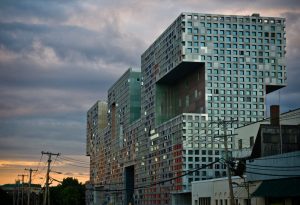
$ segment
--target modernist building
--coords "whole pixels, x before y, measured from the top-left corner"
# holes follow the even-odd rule
[[[123,75],[108,91],[108,102],[98,101],[95,105],[91,107],[87,114],[87,155],[90,156],[90,183],[95,191],[87,192],[87,198],[92,199],[88,201],[91,204],[102,204],[106,202],[112,202],[123,201],[125,194],[117,190],[124,189],[123,176],[124,162],[126,165],[133,159],[134,147],[130,146],[134,144],[134,140],[138,137],[132,134],[134,124],[133,122],[140,118],[140,104],[141,100],[140,89],[141,82],[140,72],[130,68]],[[116,190],[115,192],[109,191],[105,193],[104,189],[112,189]],[[131,131],[130,135],[126,134],[129,130]]]
[[[104,183],[103,189],[112,189],[117,191],[111,191],[108,199],[112,202],[118,204],[126,203],[127,204],[131,201],[133,201],[133,181],[128,181],[129,178],[133,180],[134,178],[134,164],[131,160],[136,159],[135,154],[135,141],[138,137],[132,133],[133,129],[131,128],[135,121],[140,118],[141,97],[140,93],[141,87],[141,74],[139,70],[131,68],[126,71],[108,91],[108,122],[107,133],[105,134],[106,148],[106,159],[108,159],[106,166],[108,165],[108,169],[106,169],[106,176],[103,180],[102,186]],[[127,185],[126,189],[125,185],[125,180]],[[108,187],[104,184],[110,184]],[[127,191],[119,191],[121,190],[125,190]]]
[[[225,165],[217,163],[224,150],[224,143],[221,138],[216,139],[216,136],[229,135],[229,149],[233,148],[234,144],[231,136],[235,127],[264,119],[266,114],[265,99],[267,94],[286,85],[285,38],[285,19],[272,17],[262,17],[258,14],[247,16],[219,15],[192,13],[182,13],[154,42],[141,56],[141,74],[133,79],[125,73],[108,92],[108,124],[101,136],[104,140],[105,147],[105,171],[101,173],[99,187],[105,192],[107,201],[113,202],[117,204],[177,204],[181,201],[191,202],[191,182],[219,177],[226,176]],[[219,120],[231,120],[232,118],[240,120],[235,124],[228,124],[224,132]],[[134,92],[135,96],[130,97],[131,83],[139,83]],[[128,104],[135,105],[132,110]]]

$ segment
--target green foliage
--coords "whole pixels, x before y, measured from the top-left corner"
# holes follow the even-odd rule
[[[55,187],[51,187],[50,190],[50,194],[51,204],[56,205],[84,205],[85,203],[85,187],[83,184],[79,183],[77,179],[69,177],[64,179],[63,179],[62,183],[59,185]]]
[[[12,196],[7,193],[1,188],[0,189],[0,204],[3,205],[8,205],[12,204]]]

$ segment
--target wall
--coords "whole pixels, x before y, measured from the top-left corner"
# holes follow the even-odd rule
[[[226,205],[226,204],[230,205],[230,200],[228,180],[227,178],[218,178],[220,179],[204,180],[205,181],[192,182],[192,205],[222,205],[220,204]],[[233,190],[235,199],[238,205],[246,205],[246,201],[248,197],[248,190],[247,192],[248,184],[243,182],[245,181],[238,177],[232,177],[233,185]],[[264,205],[264,200],[260,198],[251,198],[251,205]],[[253,183],[249,185],[249,194],[251,194],[261,183]],[[210,204],[204,204],[204,198],[210,198]]]

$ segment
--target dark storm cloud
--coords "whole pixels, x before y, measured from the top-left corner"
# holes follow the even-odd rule
[[[138,50],[142,44],[140,40],[121,34],[116,28],[105,22],[104,32],[97,32],[74,26],[62,26],[36,25],[21,23],[2,23],[0,26],[0,49],[9,56],[13,56],[14,60],[8,60],[4,59],[0,64],[2,73],[0,77],[0,84],[3,91],[2,96],[3,100],[0,109],[7,113],[11,110],[10,115],[14,117],[18,114],[18,110],[25,110],[29,106],[28,110],[19,114],[22,115],[38,115],[40,110],[42,114],[42,107],[46,107],[51,115],[53,106],[59,103],[63,106],[70,101],[80,104],[87,100],[91,101],[91,97],[86,98],[86,93],[94,97],[94,101],[97,101],[97,96],[101,99],[105,99],[107,90],[121,73],[131,65],[138,66],[139,58]],[[51,96],[51,93],[47,93],[47,90],[58,90],[56,96]],[[74,92],[83,93],[83,98],[77,95],[73,95]],[[57,111],[62,111],[58,105]],[[0,118],[4,114],[0,111]],[[21,105],[24,109],[18,109]],[[5,113],[3,117],[9,117]],[[32,93],[28,92],[30,88]],[[41,90],[46,92],[40,93]],[[131,50],[135,52],[127,52]],[[69,96],[66,100],[65,96]]]
[[[108,71],[105,71],[105,66],[98,66],[94,69],[88,69],[84,66],[93,66],[88,63],[84,65],[79,66],[75,64],[70,63],[66,65],[59,65],[54,68],[50,68],[42,69],[37,65],[33,63],[19,59],[19,62],[2,63],[1,68],[2,73],[0,77],[0,84],[2,88],[6,87],[10,89],[18,88],[22,89],[27,88],[38,89],[45,88],[60,89],[71,90],[75,90],[79,91],[86,90],[95,92],[96,91],[103,91],[111,85],[111,80],[115,80],[115,76]]]
[[[107,24],[102,32],[97,32],[74,26],[66,26],[36,25],[20,23],[0,23],[0,40],[2,46],[15,52],[20,52],[32,49],[32,43],[36,40],[41,41],[46,46],[48,46],[53,49],[60,59],[70,61],[75,60],[78,58],[83,58],[91,61],[101,59],[108,63],[111,62],[121,62],[125,64],[137,65],[138,63],[137,52],[143,43],[141,40],[119,33],[119,31],[114,28],[113,24]],[[135,52],[127,52],[132,50]]]
[[[85,141],[80,142],[72,139],[67,139],[63,136],[61,136],[61,139],[52,139],[43,135],[39,139],[31,140],[27,140],[20,137],[0,138],[1,143],[0,148],[1,159],[17,160],[18,159],[30,160],[34,159],[37,160],[40,155],[41,151],[49,151],[55,153],[60,153],[66,155],[70,154],[85,156]],[[22,142],[16,142],[16,140],[22,140]]]
[[[299,1],[295,0],[284,0],[286,1],[278,0],[251,0],[253,1],[245,0],[230,0],[225,2],[222,0],[209,1],[203,0],[191,0],[186,2],[193,4],[202,3],[206,3],[205,8],[215,6],[213,7],[218,7],[215,5],[223,5],[220,7],[225,8],[229,8],[236,9],[238,8],[243,9],[243,6],[250,6],[250,8],[265,9],[297,9],[300,5]],[[173,1],[169,0],[169,3]],[[180,0],[176,1],[180,2]]]
[[[42,19],[48,21],[57,21],[66,20],[68,16],[68,8],[72,8],[72,4],[76,1],[66,0],[62,1],[54,0],[49,1],[45,0],[25,0],[21,1],[17,0],[1,0],[0,5],[1,8],[0,19],[4,19],[7,21],[25,20],[32,19],[37,19],[35,18]]]
[[[295,12],[289,11],[291,12],[284,12],[280,15],[286,18],[286,25],[287,47],[287,58],[286,56],[287,64],[287,86],[279,91],[270,94],[269,99],[269,104],[278,104],[280,99],[281,109],[283,112],[298,108],[299,108],[300,104],[299,99],[300,92],[299,94],[300,83],[299,78],[300,74],[299,63],[300,43],[299,39],[300,27],[299,28],[300,22],[300,18],[299,11]]]
[[[292,105],[298,105],[299,107],[299,93],[300,83],[299,78],[300,74],[299,63],[300,43],[299,39],[300,27],[299,28],[300,22],[300,13],[298,12],[287,12],[289,13],[285,13],[282,15],[286,18],[287,32],[287,73],[288,85],[284,92],[284,97],[286,97],[290,96],[290,99],[286,100]]]
[[[287,57],[289,62],[292,61],[293,64],[295,62],[293,61],[298,61],[299,54],[300,48],[299,34],[300,30],[300,8],[298,12],[289,12],[281,14],[286,18],[286,23],[287,29],[286,27],[287,33],[287,49],[288,53]]]
[[[122,73],[130,66],[138,67],[140,50],[145,45],[142,41],[121,31],[119,25],[119,17],[115,16],[101,19],[101,29],[97,31],[80,25],[64,24],[55,21],[66,21],[66,14],[59,9],[55,16],[56,9],[51,9],[43,15],[35,10],[39,5],[34,6],[30,14],[20,12],[26,5],[18,5],[13,9],[7,9],[14,14],[12,19],[8,18],[1,18],[0,27],[0,67],[1,71],[0,80],[0,93],[1,97],[0,108],[0,155],[2,159],[34,159],[40,155],[40,151],[60,152],[64,154],[85,155],[85,143],[86,111],[99,99],[106,100],[107,90]],[[0,12],[2,17],[9,12],[1,13],[2,6]],[[32,22],[36,17],[37,23]],[[52,4],[48,7],[56,6]],[[74,10],[79,8],[70,8]]]
[[[38,154],[42,150],[46,150],[84,155],[85,149],[85,121],[87,109],[99,99],[105,99],[107,90],[121,73],[131,65],[137,65],[139,61],[137,53],[127,51],[135,51],[143,42],[130,36],[121,33],[113,24],[117,24],[117,19],[101,19],[104,26],[100,32],[76,25],[62,24],[71,16],[68,16],[70,10],[78,10],[77,6],[69,8],[56,2],[43,1],[39,2],[27,1],[21,2],[3,1],[0,10],[1,21],[0,26],[0,67],[1,71],[0,80],[0,92],[1,96],[0,109],[0,157],[20,158],[27,152],[26,156]]]
[[[81,126],[85,124],[84,116],[78,117],[84,113],[73,114],[68,115],[65,113],[60,113],[51,116],[47,115],[48,118],[37,117],[25,118],[11,119],[5,121],[1,120],[0,128],[1,132],[0,145],[0,154],[2,157],[11,155],[18,156],[20,151],[29,154],[29,153],[33,155],[38,153],[43,150],[49,150],[57,152],[63,152],[63,154],[67,154],[84,153],[85,144],[85,140],[82,139],[85,134]],[[17,150],[14,154],[9,152],[12,150]]]
[[[0,91],[2,100],[0,103],[0,117],[8,118],[20,116],[35,116],[41,114],[51,115],[55,113],[69,114],[70,112],[74,112],[78,109],[83,112],[83,110],[88,108],[87,104],[91,104],[98,99],[106,99],[106,90],[111,86],[112,82],[116,79],[117,75],[105,70],[105,66],[103,67],[97,66],[97,68],[91,69],[85,68],[92,65],[87,63],[80,66],[72,65],[72,63],[68,63],[62,66],[50,67],[52,66],[43,69],[39,68],[35,63],[30,63],[18,58],[16,63],[11,62],[3,64],[0,66],[2,74],[0,76]]]

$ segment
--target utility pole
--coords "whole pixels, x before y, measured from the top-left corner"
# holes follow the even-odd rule
[[[28,187],[29,185],[28,190],[28,198],[27,205],[30,205],[30,201],[31,191],[31,184],[32,176],[32,172],[35,171],[35,172],[39,170],[34,170],[30,168],[30,169],[25,168],[26,171],[29,171],[29,178]]]
[[[24,174],[20,175],[17,175],[22,177],[22,193],[21,197],[22,199],[21,204],[23,205],[24,203],[24,177],[29,175],[25,175]]]
[[[250,190],[250,186],[248,181],[247,183],[245,177],[244,180],[244,184],[245,188],[247,191],[247,205],[251,205]]]
[[[230,197],[230,203],[231,205],[235,205],[233,190],[232,184],[232,180],[231,171],[228,163],[227,166],[227,172],[229,185]],[[223,121],[223,125],[224,139],[225,155],[225,159],[227,163],[229,159],[228,152],[228,143],[227,130],[227,126],[226,121]]]
[[[46,204],[50,205],[50,201],[49,188],[49,181],[50,165],[52,161],[51,158],[52,155],[59,156],[59,153],[55,153],[47,152],[42,151],[41,153],[46,155],[48,155],[48,167],[46,177],[46,181],[45,192],[44,196],[43,205],[48,205]],[[48,204],[47,202],[48,200]]]
[[[15,197],[14,195],[13,205],[19,205],[19,188],[20,180],[18,179],[15,180],[16,184],[16,190],[15,190],[17,193]]]
[[[218,124],[222,124],[224,134],[223,136],[219,136],[217,137],[222,137],[224,138],[224,142],[225,160],[227,164],[226,165],[227,169],[227,173],[229,186],[230,202],[230,205],[235,205],[234,194],[233,194],[232,177],[230,167],[228,163],[229,159],[228,144],[228,136],[230,136],[231,135],[227,135],[227,123],[231,123],[231,124],[236,120],[228,120],[230,121],[222,120],[224,121],[219,121]]]

